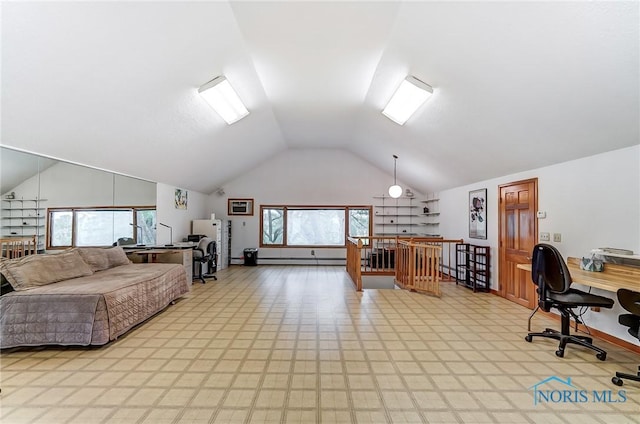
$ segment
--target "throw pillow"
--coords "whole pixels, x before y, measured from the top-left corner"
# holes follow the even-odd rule
[[[74,278],[91,275],[94,273],[77,251],[69,251],[57,254],[44,254],[30,255],[20,258],[0,261],[0,271],[6,278],[16,291],[26,290],[32,288]]]
[[[109,255],[107,249],[101,248],[77,248],[80,254],[83,259],[91,268],[95,272],[104,270],[109,268],[110,263],[109,259]]]
[[[127,265],[131,263],[127,256],[122,247],[118,246],[106,249],[109,262],[109,268],[111,268],[122,265]]]

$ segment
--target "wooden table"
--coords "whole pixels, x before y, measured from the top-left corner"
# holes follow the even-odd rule
[[[623,288],[636,291],[640,291],[640,268],[637,268],[621,265],[605,263],[603,272],[593,272],[581,270],[579,266],[580,259],[569,257],[567,263],[573,282],[579,284],[612,292],[617,292],[618,289]],[[531,272],[531,264],[518,264],[517,268]]]

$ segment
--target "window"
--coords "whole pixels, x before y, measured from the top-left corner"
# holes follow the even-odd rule
[[[72,226],[73,212],[61,210],[62,211],[51,211],[49,214],[49,223],[48,227],[50,235],[49,239],[51,248],[52,247],[72,246]]]
[[[289,208],[287,211],[287,245],[292,246],[308,246],[312,245],[335,246],[344,246],[346,237],[345,230],[345,209],[293,209]]]
[[[110,208],[50,208],[48,212],[48,248],[100,246],[110,246],[120,238],[126,237],[134,239],[135,243],[155,245],[156,209],[147,207],[119,208],[108,207]]]
[[[135,223],[140,226],[140,233],[142,237],[141,243],[148,245],[156,245],[156,209],[142,209],[138,208],[140,209],[135,209],[136,214],[136,218]]]
[[[260,245],[264,247],[274,246],[285,247],[319,246],[328,247],[345,247],[347,236],[360,237],[370,236],[371,231],[371,206],[335,206],[317,207],[295,206],[261,206],[261,234]]]
[[[370,218],[370,208],[363,209],[349,208],[349,237],[369,237],[370,233],[370,225],[371,227]]]
[[[262,222],[262,237],[261,244],[266,245],[284,245],[284,208],[261,208]]]

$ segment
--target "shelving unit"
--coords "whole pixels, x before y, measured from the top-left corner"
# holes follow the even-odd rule
[[[424,231],[421,231],[422,235],[429,237],[440,237],[439,228],[439,198],[435,197],[425,199],[421,201],[422,207],[420,215],[423,219],[419,224],[424,227]]]
[[[381,196],[373,196],[377,203],[374,207],[374,234],[378,236],[419,236],[418,225],[419,225],[418,216],[419,207],[415,198],[405,196],[395,199],[385,195]]]
[[[473,245],[468,243],[460,243],[456,245],[456,285],[461,284],[472,289],[474,292],[481,291],[489,292],[490,288],[490,247]]]
[[[0,226],[2,238],[12,238],[32,236],[36,236],[36,248],[39,253],[45,250],[45,208],[40,205],[47,199],[8,199],[4,198],[2,201],[1,222]]]

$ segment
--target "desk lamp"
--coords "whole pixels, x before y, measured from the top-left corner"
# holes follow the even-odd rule
[[[135,231],[139,232],[139,237],[136,237],[137,241],[137,246],[144,246],[146,245],[142,243],[142,227],[138,225],[131,223],[130,224],[130,225],[138,230]]]
[[[170,229],[170,242],[169,244],[165,244],[165,246],[170,247],[168,246],[173,246],[172,241],[173,240],[172,233],[172,227],[163,223],[158,223],[158,224],[168,228]]]

